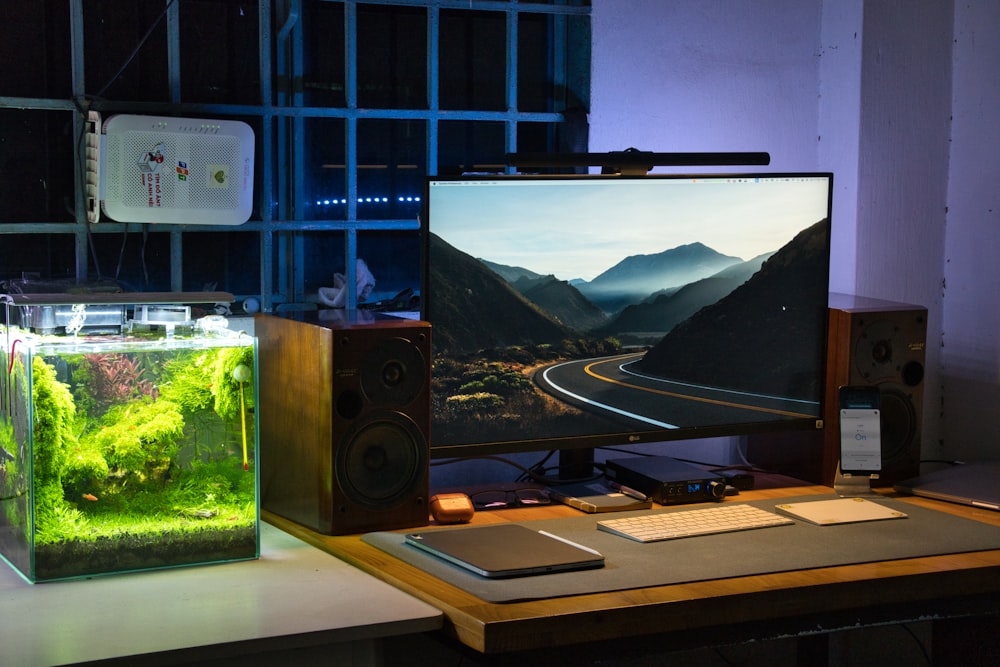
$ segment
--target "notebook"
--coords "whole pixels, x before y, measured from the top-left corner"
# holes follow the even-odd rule
[[[1000,461],[980,461],[952,466],[896,483],[894,487],[897,492],[927,497],[1000,511]]]
[[[434,530],[407,534],[405,538],[406,543],[485,577],[492,578],[516,577],[604,567],[604,557],[596,551],[585,546],[576,544],[555,535],[532,529],[520,524],[506,523],[484,526]]]

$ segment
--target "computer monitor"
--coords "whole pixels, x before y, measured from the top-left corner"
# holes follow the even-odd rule
[[[430,445],[433,458],[596,447],[821,427],[826,344],[832,175],[828,173],[769,173],[765,174],[612,176],[606,175],[428,177],[421,225],[425,250],[422,317],[432,324],[433,371]]]

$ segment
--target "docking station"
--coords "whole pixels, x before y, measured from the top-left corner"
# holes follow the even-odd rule
[[[606,460],[605,474],[608,479],[646,494],[656,503],[667,505],[713,501],[720,501],[725,497],[726,478],[693,465],[668,457],[655,457],[638,456],[621,459]]]

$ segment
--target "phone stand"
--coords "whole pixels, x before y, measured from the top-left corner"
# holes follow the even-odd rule
[[[839,461],[834,484],[834,488],[837,494],[842,497],[876,497],[880,495],[876,492],[871,489],[871,479],[878,479],[878,474],[862,475],[843,474],[840,469]]]

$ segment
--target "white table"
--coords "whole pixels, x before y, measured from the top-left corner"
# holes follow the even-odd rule
[[[4,562],[0,562],[0,663],[7,667],[54,665],[142,656],[137,662],[146,665],[209,661],[214,665],[299,664],[322,660],[328,664],[376,664],[379,659],[379,642],[389,637],[441,629],[444,615],[437,609],[265,523],[261,524],[261,560],[95,577],[91,579],[29,584]]]

